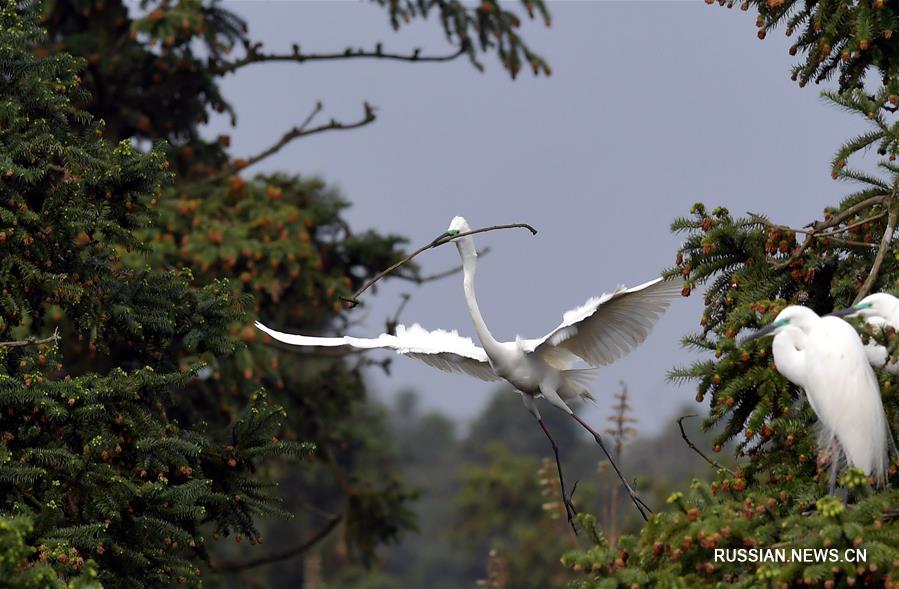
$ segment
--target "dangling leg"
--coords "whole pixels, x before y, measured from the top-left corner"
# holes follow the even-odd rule
[[[540,414],[536,406],[535,398],[530,395],[522,393],[522,400],[527,408],[537,420],[541,428],[550,442],[555,458],[560,484],[562,501],[566,511],[567,520],[577,536],[578,533],[574,520],[577,513],[570,496],[566,494],[564,479],[561,466],[558,448],[554,440]]]
[[[624,477],[605,446],[599,433],[594,430],[568,407],[555,390],[548,387],[541,386],[541,392],[546,400],[566,412],[590,433],[603,451],[612,466],[644,520],[648,519],[645,511],[653,512],[639,497]]]
[[[831,455],[831,466],[829,480],[829,494],[833,495],[835,494],[837,478],[839,466],[839,449],[837,443],[836,436],[833,436],[830,441]]]
[[[648,519],[644,509],[652,514],[652,510],[639,498],[634,490],[626,480],[603,443],[600,434],[593,429],[577,415],[572,412],[570,415],[592,435],[606,456],[644,520]]]

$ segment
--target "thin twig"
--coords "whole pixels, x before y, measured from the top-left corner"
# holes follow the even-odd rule
[[[386,320],[386,332],[391,335],[396,335],[396,328],[399,323],[399,318],[412,296],[407,293],[402,293],[401,295],[402,301],[398,307],[393,317]]]
[[[304,54],[300,52],[299,46],[295,44],[291,53],[261,53],[261,43],[253,45],[249,44],[245,45],[246,55],[241,59],[231,62],[220,62],[212,67],[209,71],[214,75],[224,75],[251,64],[269,62],[290,62],[301,63],[319,61],[328,61],[354,59],[374,59],[409,62],[445,62],[454,60],[465,54],[467,50],[465,44],[453,53],[442,55],[421,55],[421,49],[416,49],[410,54],[384,53],[379,43],[374,51],[354,50],[349,48],[342,52],[314,54]]]
[[[883,261],[892,239],[899,216],[899,201],[894,200],[890,205],[888,218],[886,227],[883,234],[871,269],[865,281],[854,299],[853,304],[856,304],[868,294],[873,286],[878,276]]]
[[[338,514],[324,510],[308,502],[304,498],[299,498],[297,503],[299,507],[322,517],[330,520],[335,518],[340,517]]]
[[[219,172],[204,179],[205,182],[213,182],[237,171],[245,169],[275,154],[288,144],[297,139],[329,131],[342,131],[356,129],[370,124],[376,120],[374,109],[368,102],[363,103],[364,109],[364,114],[362,118],[352,123],[343,123],[332,119],[326,124],[311,128],[307,127],[322,110],[322,102],[317,102],[315,107],[302,124],[285,132],[277,142],[256,155],[246,158],[243,164],[238,168],[231,166],[225,168]]]
[[[768,222],[768,226],[781,230],[785,230],[818,238],[832,238],[839,234],[850,230],[883,217],[888,213],[882,212],[843,227],[824,232],[797,228],[781,225],[775,225]],[[751,213],[749,214],[755,217],[760,217],[759,215]]]
[[[455,267],[441,272],[422,277],[411,275],[398,273],[394,276],[400,279],[407,280],[415,284],[419,285],[449,277],[462,271],[464,266],[459,265]],[[478,256],[480,257],[484,256],[490,252],[490,247],[486,247],[477,251]]]
[[[53,343],[59,340],[58,326],[54,331],[53,335],[43,339],[38,339],[32,336],[24,340],[0,342],[0,348],[9,348],[22,347],[34,345],[43,345]]]
[[[707,462],[711,465],[719,469],[723,469],[732,475],[735,475],[734,471],[708,457],[700,450],[692,442],[688,437],[683,426],[683,420],[689,418],[698,417],[698,414],[691,414],[680,417],[677,422],[682,437],[688,446],[693,450]]]
[[[833,236],[839,233],[842,233],[878,219],[886,215],[886,212],[881,212],[846,226],[846,227],[841,228],[822,234],[824,236]]]
[[[233,561],[213,562],[210,567],[215,570],[233,573],[279,561],[288,559],[298,555],[306,551],[325,538],[337,525],[342,519],[342,515],[338,515],[329,520],[325,526],[307,539],[296,545],[270,555],[257,557],[243,561]]]
[[[347,308],[351,309],[359,304],[358,298],[375,283],[392,272],[400,266],[408,262],[421,253],[427,250],[463,237],[479,233],[496,230],[514,228],[524,228],[529,230],[532,235],[537,235],[537,230],[529,224],[523,223],[516,223],[512,224],[497,225],[469,231],[450,237],[438,242],[433,242],[419,248],[405,258],[397,262],[386,269],[367,282],[349,298],[341,297]]]

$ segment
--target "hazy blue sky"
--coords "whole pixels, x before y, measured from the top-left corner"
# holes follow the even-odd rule
[[[497,338],[538,337],[556,326],[564,311],[622,283],[632,285],[651,279],[672,264],[680,238],[669,233],[670,222],[697,201],[728,206],[733,213],[764,212],[784,223],[805,224],[848,191],[829,177],[829,161],[838,144],[861,129],[863,123],[821,102],[818,88],[801,89],[789,80],[790,59],[782,32],[757,40],[752,14],[694,2],[550,2],[554,26],[526,24],[525,35],[554,68],[551,77],[510,79],[490,55],[484,75],[462,60],[446,64],[360,62],[254,65],[224,79],[223,90],[238,110],[238,128],[230,130],[218,119],[209,132],[229,132],[236,155],[257,153],[305,117],[318,99],[325,103],[324,119],[357,120],[365,100],[378,107],[378,122],[358,131],[322,135],[295,142],[258,168],[322,176],[354,204],[347,216],[356,231],[371,227],[408,236],[415,247],[443,232],[454,215],[464,215],[473,226],[524,221],[541,230],[536,238],[521,230],[480,235],[479,245],[493,248],[480,262],[477,283],[480,307]],[[436,54],[448,49],[438,22],[433,19],[393,33],[384,10],[365,2],[304,1],[292,2],[233,1],[226,4],[248,20],[252,36],[273,50],[287,50],[295,40],[309,53],[384,43],[385,49],[400,51],[419,46]],[[701,293],[676,301],[642,348],[602,372],[593,389],[598,404],[585,412],[594,423],[606,416],[619,380],[628,382],[644,432],[670,426],[676,406],[693,400],[693,387],[675,387],[664,380],[667,369],[696,357],[679,347],[679,338],[699,325]],[[367,320],[352,335],[377,335],[405,292],[414,295],[401,319],[431,328],[457,328],[463,335],[475,336],[463,299],[460,275],[418,288],[403,282],[389,283],[367,299]],[[464,419],[477,414],[493,385],[437,371],[410,359],[396,358],[390,378],[372,370],[372,385],[384,399],[407,387],[420,392],[424,404]],[[427,273],[457,265],[456,248],[445,247],[418,258]]]

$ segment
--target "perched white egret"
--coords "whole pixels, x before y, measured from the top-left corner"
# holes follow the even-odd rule
[[[630,289],[620,286],[610,294],[592,298],[582,306],[565,313],[559,326],[542,338],[499,342],[489,331],[478,307],[474,287],[477,253],[472,236],[460,236],[455,242],[462,261],[465,298],[481,347],[454,331],[429,331],[416,324],[410,327],[397,326],[395,334],[382,334],[376,338],[334,337],[313,337],[277,332],[257,322],[256,326],[281,342],[302,346],[352,346],[358,348],[388,348],[448,372],[461,372],[485,381],[506,380],[518,390],[528,410],[534,415],[550,442],[556,459],[564,503],[570,521],[576,513],[565,490],[557,447],[538,410],[535,399],[541,397],[568,414],[589,431],[612,462],[599,434],[571,410],[567,402],[579,398],[592,398],[587,387],[597,368],[611,363],[642,343],[655,323],[681,289],[681,285],[659,278]],[[434,245],[471,230],[463,217],[455,217],[446,232],[434,240]],[[645,506],[612,461],[616,472],[643,516]],[[580,362],[586,363],[590,368],[575,367]]]
[[[859,316],[876,331],[880,331],[887,327],[891,327],[895,330],[899,330],[899,299],[887,293],[876,293],[867,296],[851,307],[832,313],[833,316],[842,317],[850,317]],[[872,366],[883,369],[892,374],[899,374],[899,363],[892,361],[886,347],[871,339],[865,346],[865,351],[868,359]]]
[[[776,368],[784,377],[804,390],[819,423],[818,445],[822,449],[835,448],[831,481],[832,486],[842,455],[850,466],[860,468],[880,485],[885,482],[889,453],[892,443],[876,376],[868,362],[860,336],[847,322],[832,316],[819,317],[812,309],[801,306],[788,306],[782,310],[771,324],[752,335],[749,339],[774,334],[772,348]]]

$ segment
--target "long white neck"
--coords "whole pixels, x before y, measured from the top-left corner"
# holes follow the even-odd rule
[[[786,378],[798,386],[805,386],[806,364],[806,355],[805,350],[807,343],[807,335],[800,329],[793,326],[788,326],[783,328],[781,332],[776,335],[772,343],[772,349],[777,370]]]
[[[462,260],[464,281],[464,292],[467,306],[477,334],[488,355],[495,357],[500,351],[500,345],[491,334],[484,321],[478,306],[475,293],[474,283],[477,255],[473,240],[468,236],[457,241],[457,246]]]

